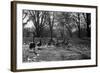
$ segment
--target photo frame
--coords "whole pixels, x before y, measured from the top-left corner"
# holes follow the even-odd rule
[[[43,70],[62,69],[73,68],[92,67],[96,67],[97,65],[97,6],[81,5],[68,4],[48,3],[36,2],[16,1],[12,1],[11,4],[11,71],[15,72],[22,71],[30,71]]]

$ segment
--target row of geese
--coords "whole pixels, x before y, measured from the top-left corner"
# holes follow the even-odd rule
[[[53,46],[58,46],[62,44],[66,45],[67,47],[69,44],[69,40],[65,41],[58,42],[58,41],[52,44],[53,43],[49,42],[47,44],[48,46],[55,45]],[[34,47],[39,47],[43,46],[41,40],[40,41],[36,43],[34,42],[29,43],[29,49],[36,48]]]

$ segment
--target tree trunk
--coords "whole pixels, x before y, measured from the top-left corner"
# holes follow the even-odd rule
[[[40,30],[39,19],[40,19],[39,16],[39,11],[37,11],[36,16],[36,20],[35,24],[36,26],[35,25],[36,31],[36,37],[40,37]]]
[[[81,38],[81,36],[80,33],[81,35],[80,30],[80,24],[79,22],[78,29],[78,37]]]
[[[80,27],[80,14],[78,12],[78,21],[79,19],[78,24],[78,37],[81,38],[81,35],[80,30],[81,32]]]
[[[52,36],[53,30],[51,25],[50,30],[50,39],[52,42],[53,38],[52,40],[53,37]]]
[[[87,32],[87,37],[90,37],[91,33],[90,32],[90,27],[89,27],[91,23],[91,17],[90,13],[86,13],[87,21],[86,20],[87,24],[87,30],[86,28]]]

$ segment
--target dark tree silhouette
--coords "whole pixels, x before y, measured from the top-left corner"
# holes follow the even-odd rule
[[[36,37],[41,37],[42,35],[41,34],[43,29],[45,25],[46,20],[45,22],[46,16],[46,12],[44,11],[29,11],[30,13],[31,20],[33,21],[35,28],[36,35],[35,33]]]
[[[91,14],[90,13],[86,13],[86,15],[87,21],[86,19],[87,27],[87,37],[90,37],[91,33],[90,32],[91,28],[90,30],[91,18]]]
[[[33,30],[34,28],[33,35],[33,40],[34,42],[34,38],[37,37],[41,37],[42,35],[43,30],[45,26],[46,18],[46,11],[36,11],[30,10],[26,10],[22,12],[24,13],[23,20],[26,18],[27,15],[28,18],[26,22],[22,24],[25,25],[26,25],[31,19],[34,25],[34,27]],[[25,13],[25,11],[26,11],[26,12]]]
[[[85,20],[87,28],[86,29],[87,33],[87,37],[90,37],[91,35],[91,14],[89,13],[83,13],[83,16]]]
[[[47,19],[50,31],[50,42],[54,41],[53,40],[52,37],[53,39],[53,32],[54,20],[54,12],[48,12],[48,18]]]
[[[80,31],[81,33],[80,24],[80,13],[76,14],[78,15],[78,24],[77,22],[78,30],[78,37],[81,38],[80,34],[81,35]]]

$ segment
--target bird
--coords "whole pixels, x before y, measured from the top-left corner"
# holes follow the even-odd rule
[[[58,41],[58,39],[55,43],[55,46],[59,46],[60,44]]]
[[[59,46],[59,43],[57,42],[54,44],[57,46]]]
[[[35,42],[31,42],[29,45],[30,51],[31,52],[35,54],[37,56],[39,56],[39,54],[38,54]]]
[[[68,45],[69,43],[69,41],[67,41],[63,44]]]
[[[37,41],[37,45],[39,48],[42,44],[41,39],[38,43]]]
[[[65,44],[69,49],[72,45],[72,44],[68,39],[65,43]]]
[[[29,47],[31,50],[36,47],[36,46],[35,42],[31,42],[29,45]]]
[[[48,46],[52,45],[51,44],[51,42],[48,42]]]

